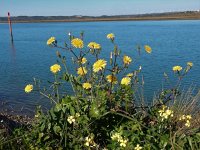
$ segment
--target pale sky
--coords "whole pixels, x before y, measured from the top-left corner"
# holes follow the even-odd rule
[[[28,16],[56,16],[60,15],[64,16],[79,15],[98,16],[105,15],[117,15],[136,14],[151,13],[164,12],[194,10],[200,10],[200,0],[0,0],[0,16],[6,16],[9,10],[12,16],[21,16],[19,15]]]

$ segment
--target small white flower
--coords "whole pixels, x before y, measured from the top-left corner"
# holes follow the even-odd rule
[[[67,121],[71,124],[75,122],[75,120],[74,116],[69,116],[67,120]]]

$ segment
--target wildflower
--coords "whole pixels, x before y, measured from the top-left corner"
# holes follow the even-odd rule
[[[193,67],[193,63],[191,62],[187,62],[187,64],[189,67]]]
[[[26,93],[30,93],[33,89],[33,85],[29,84],[27,85],[26,85],[25,89],[24,89]]]
[[[190,120],[192,119],[191,115],[186,115],[186,117],[189,121]]]
[[[180,66],[174,66],[173,69],[174,73],[176,71],[181,71],[182,69],[182,67]]]
[[[129,77],[124,77],[123,79],[122,77],[121,84],[124,85],[129,85],[131,81],[131,78]]]
[[[130,64],[132,60],[129,56],[124,56],[123,59],[124,64]]]
[[[141,150],[142,148],[138,143],[134,149],[135,150]]]
[[[168,119],[169,117],[173,117],[173,111],[168,108],[166,111],[166,107],[164,104],[162,109],[158,111],[161,118],[162,118],[162,122],[164,119]]]
[[[91,87],[92,87],[90,83],[86,82],[87,83],[83,83],[83,85],[82,85],[84,89],[91,89]]]
[[[144,47],[146,52],[149,53],[153,52],[152,51],[152,49],[149,45],[145,45]]]
[[[93,65],[93,71],[96,72],[97,72],[105,68],[106,65],[106,61],[102,59],[100,59],[96,61]]]
[[[183,115],[179,118],[180,122],[181,120],[185,120],[186,119],[185,115]]]
[[[134,74],[133,73],[129,73],[125,76],[130,77],[132,77]]]
[[[78,48],[83,48],[84,46],[84,44],[82,40],[78,38],[76,38],[72,40],[71,43],[73,47]]]
[[[87,61],[87,60],[84,56],[81,60],[81,64],[85,64]]]
[[[116,132],[117,133],[112,134],[111,139],[113,140],[117,140],[118,141],[122,140],[122,138],[121,134]]]
[[[115,37],[116,36],[112,33],[108,34],[107,35],[107,39],[109,39],[113,40]]]
[[[163,113],[162,118],[163,116],[166,120],[168,117],[173,117],[173,111],[168,109]]]
[[[126,147],[128,140],[129,139],[126,139],[122,140],[124,139],[120,140],[120,146],[122,147]]]
[[[92,143],[92,138],[88,137],[86,137],[85,140],[85,146],[88,146],[89,148],[91,141]]]
[[[47,45],[51,45],[56,42],[56,41],[55,37],[52,37],[47,40]]]
[[[55,64],[50,67],[50,71],[55,74],[61,70],[61,66],[57,64]]]
[[[191,125],[189,120],[187,120],[185,124],[186,127],[190,127],[190,125]]]
[[[87,71],[85,67],[79,67],[77,70],[77,74],[82,76],[88,73],[87,72]]]
[[[94,142],[94,136],[87,136],[85,139],[85,144],[83,145],[90,147],[94,147],[98,145]]]
[[[75,117],[73,116],[69,116],[67,120],[70,124],[74,123],[75,121]]]
[[[113,75],[107,75],[106,77],[107,81],[111,83],[112,81],[112,83],[117,84],[117,78]]]
[[[80,117],[80,113],[77,113],[76,112],[75,117],[79,118],[77,117]]]
[[[95,42],[90,42],[88,45],[89,48],[94,49],[101,49],[101,45]]]

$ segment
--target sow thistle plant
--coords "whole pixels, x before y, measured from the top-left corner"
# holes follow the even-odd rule
[[[86,44],[83,38],[84,36],[82,32],[79,38],[70,34],[69,35],[69,41],[62,46],[59,45],[55,37],[51,37],[47,42],[48,46],[66,51],[73,56],[71,65],[67,60],[67,56],[62,56],[61,52],[57,51],[58,60],[56,64],[50,66],[50,70],[55,79],[52,83],[53,93],[41,88],[39,81],[35,80],[34,91],[37,91],[51,101],[54,105],[47,113],[43,113],[41,109],[37,109],[37,117],[35,123],[30,131],[25,133],[23,140],[28,147],[34,147],[38,149],[112,149],[121,150],[164,149],[177,149],[181,148],[186,149],[195,148],[199,146],[199,128],[196,128],[192,135],[181,131],[189,130],[192,123],[192,116],[183,114],[176,113],[176,109],[173,104],[174,97],[178,96],[178,88],[176,87],[162,91],[154,104],[151,106],[146,105],[142,102],[138,103],[137,91],[142,83],[141,75],[142,66],[136,66],[137,69],[130,71],[128,66],[133,65],[134,59],[121,52],[115,42],[116,36],[112,33],[105,36],[108,40],[113,45],[113,49],[110,53],[110,59],[106,60],[99,55],[103,50],[102,46],[98,43],[93,41]],[[178,81],[182,79],[193,66],[193,62],[188,62],[185,70],[180,66],[176,66],[172,67],[173,72],[178,77]],[[63,94],[63,85],[70,83],[73,92],[69,94]],[[143,49],[148,54],[152,53],[152,48],[148,45],[144,45]],[[33,89],[33,85],[29,84],[25,88],[25,93],[30,93]],[[69,72],[69,68],[74,71]]]

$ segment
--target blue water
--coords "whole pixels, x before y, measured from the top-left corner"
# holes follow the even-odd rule
[[[200,21],[187,20],[183,21],[137,21],[115,22],[88,22],[66,23],[25,23],[13,24],[14,47],[11,46],[8,25],[6,24],[0,24],[0,101],[8,101],[11,107],[32,109],[34,106],[39,104],[46,105],[48,102],[37,93],[25,94],[24,91],[24,87],[27,83],[31,83],[33,78],[41,79],[43,85],[47,85],[47,80],[52,81],[52,75],[49,70],[50,66],[55,63],[57,58],[55,54],[57,49],[50,48],[46,45],[46,41],[50,36],[55,36],[61,45],[68,39],[67,34],[70,32],[77,37],[82,30],[85,34],[85,43],[92,41],[96,41],[102,45],[102,57],[108,58],[112,47],[109,40],[106,39],[106,33],[115,33],[116,37],[116,41],[123,53],[133,57],[133,62],[130,69],[137,69],[141,64],[145,82],[144,93],[146,98],[149,102],[155,93],[165,85],[163,74],[165,71],[171,78],[174,83],[175,79],[171,70],[174,65],[178,65],[185,66],[188,61],[192,61],[194,66],[182,83],[186,87],[192,84],[196,86],[198,90],[200,86],[200,75]],[[147,44],[151,46],[153,50],[152,54],[147,54],[143,51],[139,59],[136,50],[136,45],[144,45]],[[72,64],[68,64],[71,69]],[[70,92],[70,88],[65,90]],[[69,55],[67,59],[71,59]]]

